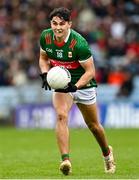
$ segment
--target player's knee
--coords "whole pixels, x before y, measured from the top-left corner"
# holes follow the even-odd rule
[[[57,119],[58,121],[62,121],[62,122],[67,120],[68,116],[68,113],[66,111],[62,110],[58,112],[57,113]]]

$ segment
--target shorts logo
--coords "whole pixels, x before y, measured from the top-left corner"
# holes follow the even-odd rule
[[[71,58],[72,58],[72,52],[68,52],[68,57]]]

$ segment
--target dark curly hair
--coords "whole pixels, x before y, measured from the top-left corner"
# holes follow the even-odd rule
[[[55,16],[57,16],[61,19],[64,19],[66,21],[71,21],[71,11],[68,9],[64,7],[59,7],[61,8],[56,8],[51,12],[49,16],[49,20],[53,20],[51,19]]]

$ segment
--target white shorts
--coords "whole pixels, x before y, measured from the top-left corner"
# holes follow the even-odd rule
[[[79,103],[87,105],[94,104],[96,101],[96,88],[94,87],[91,88],[78,90],[77,91],[72,93],[73,92],[68,93],[73,97],[74,103]]]

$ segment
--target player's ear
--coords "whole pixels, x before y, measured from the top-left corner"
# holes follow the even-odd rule
[[[72,21],[69,21],[69,25],[71,28],[72,24]]]

